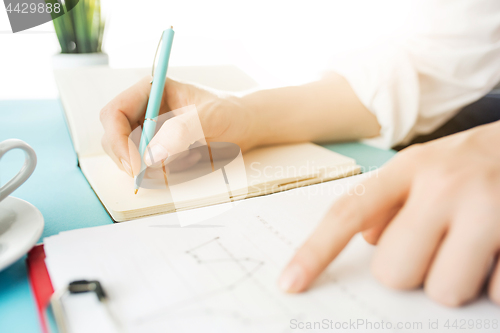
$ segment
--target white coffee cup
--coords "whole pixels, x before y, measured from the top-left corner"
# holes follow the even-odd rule
[[[25,161],[22,167],[18,173],[4,185],[0,189],[0,202],[7,197],[15,190],[20,186],[30,177],[34,170],[36,166],[37,160],[36,154],[32,147],[25,142],[21,140],[17,139],[8,139],[0,143],[0,160],[4,154],[11,150],[16,149],[22,149],[25,153]]]

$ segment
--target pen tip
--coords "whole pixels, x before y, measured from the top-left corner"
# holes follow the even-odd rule
[[[137,194],[138,193],[138,189],[135,189],[134,195],[135,194]]]

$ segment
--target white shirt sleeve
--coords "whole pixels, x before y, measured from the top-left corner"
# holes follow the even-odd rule
[[[389,148],[398,144],[405,144],[417,135],[430,133],[452,117],[463,107],[486,95],[500,80],[500,0],[418,0],[418,7],[413,21],[417,22],[410,33],[399,40],[378,45],[352,55],[347,59],[336,63],[333,68],[346,78],[364,105],[375,114],[381,126],[381,136],[363,141],[369,144],[383,148]]]

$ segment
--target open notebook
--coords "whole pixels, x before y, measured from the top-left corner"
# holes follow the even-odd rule
[[[230,188],[222,187],[226,193],[203,192],[201,187],[194,182],[191,190],[187,191],[185,183],[181,195],[175,195],[169,187],[161,189],[141,189],[138,195],[133,194],[133,179],[118,169],[101,147],[101,139],[104,132],[99,120],[99,112],[111,99],[144,76],[150,74],[150,69],[111,69],[107,67],[95,67],[91,68],[55,70],[55,76],[75,150],[83,173],[113,219],[118,222],[156,214],[178,211],[243,199],[344,177],[359,173],[360,169],[354,160],[311,143],[267,147],[255,149],[243,155],[244,166],[246,170],[247,184]],[[212,66],[210,67],[174,67],[169,69],[168,76],[184,81],[192,82],[220,90],[238,92],[255,88],[258,84],[235,66]],[[222,173],[209,176],[219,176],[227,181],[227,175]],[[183,194],[190,193],[191,197]]]

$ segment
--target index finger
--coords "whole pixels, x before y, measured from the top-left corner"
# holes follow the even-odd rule
[[[357,233],[393,217],[392,208],[404,201],[409,190],[411,179],[408,172],[394,170],[400,167],[397,162],[393,161],[379,171],[378,177],[372,177],[362,183],[365,189],[364,194],[345,195],[334,203],[317,228],[301,247],[284,270],[278,282],[281,289],[287,292],[294,293],[306,290],[311,284],[329,264],[342,250],[356,233]]]
[[[140,158],[135,158],[136,154],[130,151],[136,147],[130,143],[129,136],[133,129],[140,125],[140,121],[143,120],[150,92],[150,78],[145,77],[135,84],[118,95],[101,110],[100,119],[105,131],[103,141],[106,146],[110,148],[115,157],[123,164],[128,163],[128,170],[132,166],[133,170],[140,170]]]

